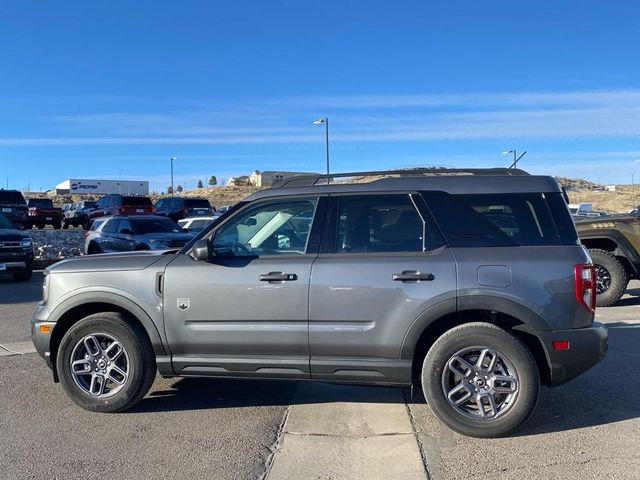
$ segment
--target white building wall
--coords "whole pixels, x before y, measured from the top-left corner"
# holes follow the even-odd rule
[[[115,180],[79,179],[75,178],[65,180],[56,186],[56,191],[60,192],[67,191],[72,194],[111,194],[134,195],[148,195],[149,191],[149,181]]]

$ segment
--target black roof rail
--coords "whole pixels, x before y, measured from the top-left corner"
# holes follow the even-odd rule
[[[433,175],[472,175],[497,176],[501,175],[510,176],[525,176],[530,174],[524,170],[513,168],[438,168],[421,168],[388,170],[372,171],[344,172],[328,174],[306,175],[293,176],[283,180],[273,185],[272,188],[279,188],[309,186],[314,186],[321,180],[326,180],[329,184],[331,179],[337,178],[391,175],[410,176]]]

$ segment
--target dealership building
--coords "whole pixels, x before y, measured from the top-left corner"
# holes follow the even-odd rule
[[[74,178],[65,180],[56,186],[56,194],[64,195],[69,194],[111,194],[134,195],[148,195],[149,191],[149,181],[115,180],[80,179]]]

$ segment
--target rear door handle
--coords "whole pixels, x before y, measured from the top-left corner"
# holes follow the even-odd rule
[[[267,273],[269,274],[264,274],[260,275],[260,281],[273,282],[295,281],[298,278],[296,274],[292,273],[272,272]]]
[[[419,271],[411,270],[405,270],[398,274],[393,274],[391,278],[395,281],[408,282],[433,281],[435,277],[432,273],[420,273]]]

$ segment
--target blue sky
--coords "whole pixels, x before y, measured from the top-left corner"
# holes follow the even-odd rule
[[[640,177],[640,3],[624,0],[612,4],[600,1],[368,1],[143,1],[111,2],[3,0],[0,7],[0,184],[16,188],[49,188],[67,177],[150,179],[153,189],[164,189],[169,181],[169,157],[176,156],[176,182],[193,187],[198,178],[223,177],[270,169],[320,171],[324,168],[324,127],[311,124],[319,115],[330,117],[332,169],[339,171],[430,165],[455,166],[506,166],[511,158],[500,153],[508,149],[528,150],[521,166],[535,173],[577,176],[605,183],[627,183]]]

